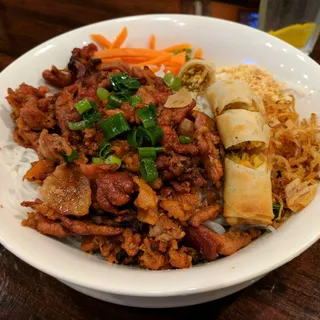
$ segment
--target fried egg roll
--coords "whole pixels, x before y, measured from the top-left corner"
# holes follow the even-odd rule
[[[215,115],[219,115],[227,110],[232,109],[242,109],[255,112],[260,112],[264,114],[264,108],[262,100],[254,93],[247,83],[237,80],[227,79],[229,80],[221,80],[216,82],[210,86],[207,90],[207,97],[211,106],[212,110]]]
[[[223,114],[216,117],[217,126],[222,143],[225,148],[231,150],[249,150],[256,149],[263,150],[268,146],[269,142],[270,129],[263,116],[258,112],[252,112],[240,109],[234,110],[226,110]]]
[[[250,156],[246,153],[241,156],[235,155],[230,155],[225,158],[225,174],[224,197],[224,210],[223,214],[229,225],[234,226],[242,224],[271,224],[274,217],[272,207],[272,191],[271,186],[270,173],[266,159],[262,154]]]

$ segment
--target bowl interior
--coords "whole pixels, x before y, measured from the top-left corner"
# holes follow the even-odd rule
[[[15,192],[15,184],[20,183],[8,166],[1,165],[0,170],[0,242],[16,255],[33,266],[59,279],[81,286],[107,292],[130,295],[149,296],[166,296],[208,291],[238,284],[264,274],[292,259],[316,241],[320,235],[320,217],[318,210],[320,203],[319,193],[307,209],[291,218],[276,233],[266,234],[250,245],[229,257],[195,267],[191,269],[155,272],[108,264],[102,260],[81,252],[70,240],[60,241],[42,235],[28,228],[23,228],[20,223],[26,212],[9,202]],[[110,39],[114,38],[124,25],[129,29],[128,46],[146,47],[151,33],[157,34],[157,47],[161,48],[183,42],[190,42],[196,47],[202,47],[205,58],[213,61],[218,67],[237,65],[242,63],[255,64],[268,70],[278,79],[286,82],[293,88],[304,91],[305,96],[297,101],[297,109],[301,116],[309,116],[312,111],[319,115],[320,94],[317,85],[320,81],[320,67],[311,59],[296,49],[278,39],[248,27],[226,21],[196,16],[174,15],[151,15],[125,18],[103,22],[78,29],[48,41],[29,52],[16,61],[0,74],[0,145],[1,149],[11,138],[13,124],[10,118],[10,109],[5,99],[7,87],[15,88],[22,82],[37,86],[43,84],[40,73],[54,64],[62,68],[67,64],[71,50],[75,47],[80,47],[90,42],[90,33],[103,33]]]

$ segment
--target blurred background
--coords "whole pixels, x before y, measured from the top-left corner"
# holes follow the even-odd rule
[[[37,45],[53,37],[81,26],[100,21],[113,18],[140,14],[161,13],[185,13],[210,16],[233,21],[248,25],[254,28],[259,28],[277,36],[301,49],[308,54],[312,51],[311,57],[320,61],[320,42],[316,42],[318,33],[320,5],[320,0],[226,0],[216,1],[204,0],[200,1],[190,0],[116,0],[56,0],[52,1],[46,0],[0,0],[0,71],[16,58]]]

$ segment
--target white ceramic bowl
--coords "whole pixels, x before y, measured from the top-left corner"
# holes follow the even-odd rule
[[[40,234],[29,228],[23,228],[20,224],[23,214],[11,209],[8,203],[8,195],[15,185],[9,169],[2,165],[0,169],[0,203],[3,207],[0,211],[0,239],[2,244],[14,254],[36,268],[54,277],[87,294],[109,301],[129,305],[151,307],[170,307],[194,304],[225,296],[246,286],[267,273],[292,259],[304,251],[320,237],[319,193],[307,209],[289,219],[277,232],[265,235],[232,256],[184,270],[150,271],[109,264],[95,257],[84,253],[67,241],[61,242]],[[214,61],[218,67],[236,65],[242,63],[253,63],[266,68],[278,78],[301,88],[307,93],[308,97],[297,101],[298,111],[306,116],[313,112],[319,113],[320,96],[317,86],[320,82],[320,67],[307,56],[289,45],[267,34],[245,26],[226,21],[196,16],[172,15],[149,15],[125,18],[103,22],[81,28],[52,39],[32,50],[20,58],[0,74],[0,98],[1,108],[0,131],[0,148],[4,145],[6,140],[10,137],[13,124],[9,116],[9,107],[5,100],[7,87],[16,88],[22,81],[36,86],[43,83],[40,72],[54,64],[61,68],[67,64],[71,50],[75,47],[80,47],[90,42],[90,33],[102,33],[113,39],[124,25],[129,29],[128,46],[136,46],[146,47],[150,33],[157,34],[157,48],[183,42],[191,42],[196,47],[202,47],[206,58]]]

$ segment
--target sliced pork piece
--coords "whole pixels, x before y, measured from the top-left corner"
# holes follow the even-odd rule
[[[123,229],[121,228],[115,228],[110,226],[102,225],[97,225],[90,221],[86,220],[81,220],[71,219],[67,217],[61,217],[62,224],[69,230],[73,233],[75,234],[84,235],[92,235],[113,236],[122,233]]]
[[[39,146],[38,151],[39,157],[50,161],[63,161],[64,159],[63,154],[70,155],[71,155],[72,151],[71,147],[65,139],[57,134],[49,134],[47,130],[46,129],[41,132],[39,140]]]
[[[46,218],[39,213],[28,213],[28,218],[22,221],[22,225],[25,226],[30,227],[34,229],[43,234],[50,235],[60,238],[64,238],[69,236],[72,234],[59,222],[53,221]]]
[[[101,208],[107,212],[118,213],[116,206],[122,206],[130,201],[131,195],[134,191],[134,186],[133,181],[131,177],[128,173],[122,172],[118,172],[114,173],[109,173],[100,178],[96,181],[98,186],[97,193],[97,201]]]
[[[56,169],[44,182],[41,191],[44,198],[44,202],[61,215],[65,215],[82,216],[88,214],[91,203],[91,189],[89,180],[75,167],[70,167],[66,165],[59,165]]]

